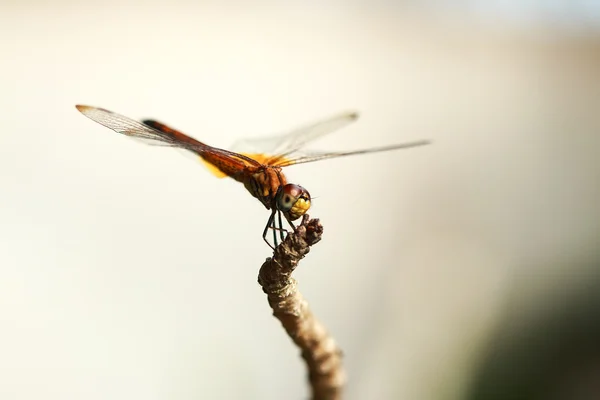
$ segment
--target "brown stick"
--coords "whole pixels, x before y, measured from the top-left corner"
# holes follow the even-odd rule
[[[298,290],[296,280],[290,276],[300,261],[309,251],[310,246],[320,241],[323,229],[318,219],[309,220],[309,216],[305,215],[294,233],[289,234],[282,244],[277,247],[272,258],[268,258],[260,268],[258,281],[267,295],[274,316],[280,320],[285,330],[299,348],[308,368],[308,375],[311,386],[313,400],[340,400],[345,379],[341,361],[341,352],[334,340],[327,332],[323,325],[317,320],[310,310],[307,302]]]

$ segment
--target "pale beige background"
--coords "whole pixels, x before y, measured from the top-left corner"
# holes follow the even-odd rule
[[[82,117],[73,107],[77,103],[102,106],[135,118],[151,117],[167,122],[210,144],[225,147],[240,138],[278,133],[347,108],[362,112],[359,123],[320,142],[317,148],[337,150],[431,138],[434,146],[289,168],[287,178],[308,188],[315,198],[311,214],[322,219],[326,235],[297,271],[301,290],[345,351],[349,399],[461,399],[484,343],[509,301],[540,302],[590,275],[569,266],[598,247],[599,219],[600,38],[595,35],[592,14],[579,13],[561,22],[559,11],[538,19],[534,11],[521,18],[507,11],[399,7],[391,2],[310,4],[282,3],[36,2],[0,2],[0,399],[301,399],[307,396],[301,359],[271,314],[256,280],[258,268],[270,251],[260,237],[268,212],[236,182],[216,179],[172,150],[140,146]]]

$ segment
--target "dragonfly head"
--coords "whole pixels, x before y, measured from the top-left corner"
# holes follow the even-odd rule
[[[304,188],[295,184],[286,184],[279,192],[277,196],[277,208],[281,211],[291,220],[296,220],[305,214],[311,206],[311,198],[309,192]]]

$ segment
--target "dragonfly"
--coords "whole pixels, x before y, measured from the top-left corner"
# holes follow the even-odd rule
[[[283,225],[282,214],[293,230],[297,229],[293,222],[303,216],[311,206],[311,197],[308,191],[302,186],[288,182],[282,169],[289,166],[348,156],[389,151],[427,145],[431,141],[421,140],[379,147],[340,152],[307,152],[302,150],[308,143],[340,129],[357,120],[358,112],[344,112],[302,127],[280,136],[239,141],[239,145],[253,146],[257,148],[269,147],[269,151],[237,152],[222,149],[205,144],[173,128],[155,120],[146,120],[138,121],[105,109],[86,105],[76,105],[77,110],[90,119],[116,132],[154,146],[163,146],[182,149],[192,154],[206,165],[212,173],[218,177],[229,177],[243,184],[249,193],[263,204],[271,213],[263,232],[263,240],[274,250],[278,245],[277,232],[282,242],[287,232]],[[273,246],[267,238],[270,228],[273,232]]]

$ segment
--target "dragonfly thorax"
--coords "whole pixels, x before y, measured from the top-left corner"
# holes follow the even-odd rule
[[[293,184],[288,184],[285,176],[278,167],[267,167],[253,174],[250,179],[242,180],[246,188],[250,193],[264,204],[267,209],[279,210],[285,215],[288,220],[296,220],[305,214],[311,206],[311,198],[309,193],[306,189],[299,185]]]

